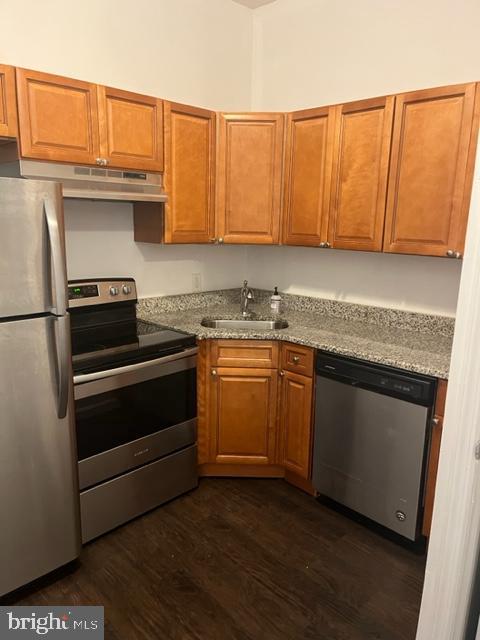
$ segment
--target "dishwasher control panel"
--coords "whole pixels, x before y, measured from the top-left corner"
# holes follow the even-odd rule
[[[412,373],[395,368],[354,359],[329,354],[321,351],[317,351],[316,370],[318,375],[332,378],[349,385],[356,386],[395,397],[426,406],[432,405],[435,394],[436,380],[430,377]]]

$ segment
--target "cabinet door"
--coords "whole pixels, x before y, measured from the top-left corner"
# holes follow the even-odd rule
[[[283,243],[291,245],[318,246],[327,240],[327,235],[332,168],[335,108],[326,107],[296,112],[288,115],[288,126],[285,202],[284,210]]]
[[[17,137],[17,115],[14,68],[10,66],[0,65],[0,137]]]
[[[109,166],[147,171],[163,171],[163,108],[162,101],[156,98],[102,86],[98,86],[98,98],[100,129],[100,156],[106,160]]]
[[[215,112],[169,102],[164,102],[165,160],[165,188],[169,199],[165,207],[165,243],[206,243],[214,241],[214,174],[215,134]]]
[[[279,239],[282,175],[284,120],[283,114],[266,113],[260,114],[219,114],[219,133],[217,179],[217,200],[216,207],[219,242],[232,243],[277,244]]]
[[[313,382],[311,378],[286,371],[281,371],[281,382],[280,416],[281,424],[281,448],[280,452],[281,462],[285,468],[306,479],[310,476],[312,437],[312,404]]]
[[[334,248],[373,251],[382,251],[388,172],[394,104],[394,97],[389,96],[337,106],[336,129],[334,151],[331,207],[329,222],[329,243]]]
[[[96,85],[63,77],[16,68],[21,156],[26,157],[54,161],[88,164],[95,164],[99,153],[99,143],[97,101],[97,92]]]
[[[407,93],[397,96],[395,114],[388,193],[384,251],[389,252],[444,256],[450,251],[463,251],[472,179],[473,162],[478,124],[474,115],[475,83]]]
[[[212,409],[210,418],[213,433],[211,433],[211,461],[217,463],[268,465],[275,463],[276,436],[275,431],[278,374],[276,370],[266,369],[220,368],[216,369],[212,368],[210,377]]]
[[[430,534],[435,496],[437,476],[440,452],[447,387],[447,380],[439,380],[435,405],[435,414],[434,418],[428,457],[428,461],[425,485],[424,514],[423,519],[422,532],[427,538]]]

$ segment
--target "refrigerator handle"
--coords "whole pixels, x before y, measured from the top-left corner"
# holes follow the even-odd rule
[[[58,418],[64,418],[67,412],[68,404],[70,381],[70,363],[71,351],[70,342],[71,336],[70,332],[69,315],[55,317],[57,327],[56,338],[56,347],[58,367],[58,389],[57,410]]]
[[[67,308],[67,303],[66,284],[67,280],[62,239],[62,234],[59,223],[56,206],[52,200],[48,197],[44,199],[44,208],[46,220],[50,243],[53,269],[53,275],[55,295],[55,306],[54,313],[59,316],[65,315]]]

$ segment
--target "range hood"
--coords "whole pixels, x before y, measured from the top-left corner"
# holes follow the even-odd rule
[[[162,203],[167,201],[167,197],[163,191],[162,176],[158,174],[132,170],[115,169],[49,162],[19,158],[17,143],[15,142],[0,145],[0,177],[16,177],[28,179],[59,181],[63,187],[63,194],[65,198],[135,202],[155,202]]]

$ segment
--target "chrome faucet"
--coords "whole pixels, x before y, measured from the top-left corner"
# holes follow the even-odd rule
[[[249,316],[248,308],[249,302],[254,300],[254,295],[252,290],[248,286],[248,281],[244,280],[243,286],[241,290],[241,294],[240,309],[243,316]]]

